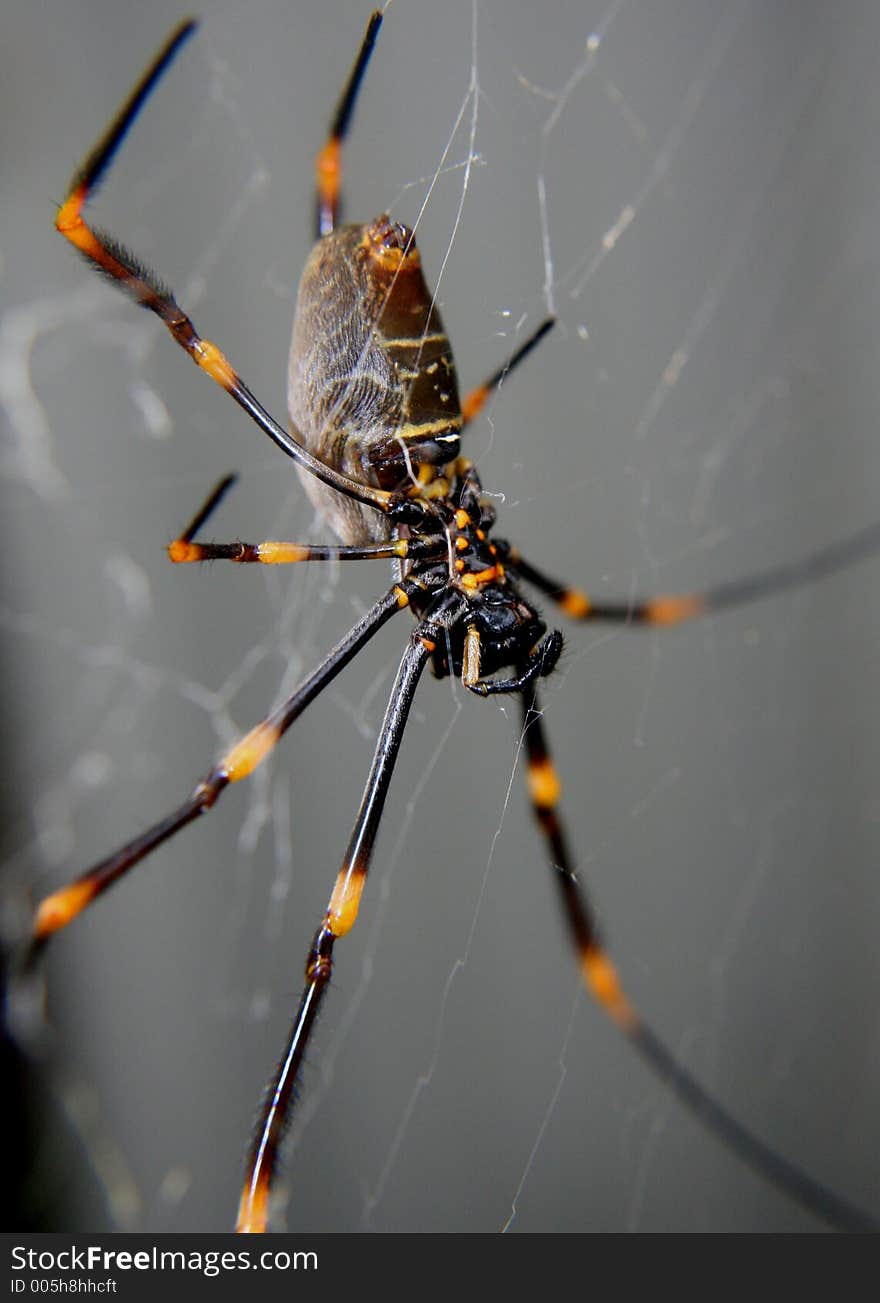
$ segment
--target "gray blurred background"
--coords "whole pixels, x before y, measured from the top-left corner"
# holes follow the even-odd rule
[[[880,516],[880,179],[877,5],[780,3],[625,3],[395,0],[387,15],[345,160],[349,218],[363,221],[385,209],[412,225],[439,169],[418,233],[467,388],[492,370],[554,303],[561,324],[467,438],[500,511],[499,530],[549,571],[607,595],[689,589],[797,558]],[[88,272],[51,228],[68,177],[181,12],[179,6],[37,0],[7,13],[0,71],[2,174],[0,393],[4,424],[6,922],[13,935],[24,907],[176,805],[224,747],[294,684],[389,582],[384,564],[266,574],[251,568],[172,569],[162,551],[222,472],[244,473],[211,537],[326,539],[282,456],[174,349],[157,324]],[[878,566],[878,561],[802,592],[665,634],[572,627],[561,669],[543,693],[574,846],[624,981],[654,1027],[746,1125],[844,1196],[880,1216],[878,1180]],[[306,1072],[276,1224],[294,1230],[483,1231],[523,1231],[815,1229],[815,1223],[756,1178],[690,1121],[579,993],[543,852],[522,798],[516,711],[426,679],[412,715],[358,928],[345,941]],[[407,626],[401,616],[302,719],[274,760],[58,938],[46,965],[47,1023],[19,1019],[45,1104],[26,1177],[27,1214],[62,1229],[223,1230],[232,1225],[251,1120],[299,996],[303,958],[345,846]],[[366,22],[368,4],[349,0],[203,0],[204,25],[146,110],[95,203],[95,218],[155,267],[270,409],[281,416],[294,288],[312,238],[311,162]]]

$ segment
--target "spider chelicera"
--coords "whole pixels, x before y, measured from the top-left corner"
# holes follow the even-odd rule
[[[73,180],[56,227],[91,262],[164,322],[174,338],[295,463],[304,486],[342,542],[334,547],[274,541],[206,543],[198,535],[234,481],[224,477],[168,551],[175,564],[227,559],[239,564],[277,565],[327,559],[391,558],[398,571],[390,588],[288,698],[221,758],[178,809],[41,903],[35,920],[32,956],[104,890],[174,833],[212,808],[226,787],[250,775],[306,707],[393,616],[408,607],[415,620],[397,673],[349,845],[306,959],[306,984],[281,1063],[270,1084],[247,1164],[236,1228],[246,1233],[266,1230],[273,1178],[303,1056],[332,971],[336,941],[353,928],[397,754],[419,680],[428,665],[437,677],[456,675],[472,696],[513,695],[522,712],[529,796],[546,844],[577,964],[587,989],[641,1055],[697,1116],[742,1158],[793,1198],[833,1225],[862,1229],[872,1223],[744,1129],[679,1063],[634,1008],[600,939],[588,901],[577,879],[558,809],[559,783],[550,757],[537,695],[538,681],[553,671],[562,650],[562,634],[548,628],[528,594],[536,589],[574,620],[666,627],[819,578],[877,549],[880,530],[874,527],[800,563],[699,593],[602,602],[547,576],[494,532],[495,514],[473,465],[460,452],[460,436],[504,376],[521,362],[553,325],[545,320],[503,366],[460,402],[451,348],[423,274],[413,232],[384,215],[363,226],[340,226],[341,149],[382,19],[378,12],[371,19],[316,165],[318,242],[302,275],[290,357],[289,430],[280,427],[257,401],[219,347],[205,340],[158,279],[117,242],[86,224],[82,211],[143,104],[196,24],[186,21],[174,32]]]

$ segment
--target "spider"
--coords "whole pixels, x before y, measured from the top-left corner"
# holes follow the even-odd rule
[[[228,392],[297,465],[305,488],[337,530],[342,547],[201,542],[200,533],[232,483],[224,478],[168,550],[176,564],[216,559],[243,564],[290,564],[327,558],[391,557],[399,566],[395,583],[287,702],[226,753],[178,811],[44,901],[37,916],[35,949],[152,849],[211,807],[228,784],[244,778],[265,758],[302,709],[391,617],[407,607],[417,618],[395,682],[358,819],[325,916],[312,941],[302,1004],[259,1126],[240,1201],[239,1230],[265,1230],[269,1194],[295,1077],[331,973],[335,943],[354,923],[388,786],[417,681],[428,665],[439,678],[454,673],[473,696],[511,695],[521,702],[532,805],[544,834],[580,970],[591,993],[679,1095],[748,1161],[834,1225],[864,1225],[859,1214],[792,1168],[738,1126],[677,1063],[631,1006],[602,943],[572,866],[558,810],[558,784],[549,754],[537,695],[539,681],[553,670],[561,652],[561,635],[546,626],[530,595],[535,589],[576,619],[663,627],[814,579],[859,559],[877,546],[874,529],[799,564],[697,595],[602,603],[547,576],[494,533],[494,509],[482,493],[477,471],[460,452],[460,436],[502,378],[522,361],[552,325],[546,321],[504,365],[459,404],[451,350],[424,281],[412,232],[384,217],[359,228],[340,227],[340,151],[381,19],[375,14],[317,162],[319,242],[303,275],[291,357],[291,434],[279,427],[257,403],[220,349],[203,340],[154,276],[114,241],[93,231],[82,217],[83,206],[104,173],[136,113],[194,25],[187,22],[173,34],[97,148],[77,174],[56,223],[64,235],[142,305],[158,314],[197,364]],[[334,349],[327,344],[342,315],[360,332]],[[383,390],[374,376],[383,365],[395,381]]]

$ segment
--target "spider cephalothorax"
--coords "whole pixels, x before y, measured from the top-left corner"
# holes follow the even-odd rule
[[[504,566],[504,557],[510,554],[507,544],[493,542],[490,532],[496,518],[493,506],[481,496],[479,479],[473,466],[461,458],[444,479],[445,497],[431,500],[436,514],[437,533],[422,533],[408,545],[410,552],[419,545],[430,548],[433,540],[445,542],[444,551],[416,561],[404,572],[417,582],[430,578],[434,584],[442,584],[445,592],[439,602],[432,587],[410,596],[410,606],[417,619],[437,628],[437,637],[428,635],[432,671],[437,678],[451,674],[462,677],[464,684],[484,696],[510,689],[510,681],[486,681],[486,677],[509,666],[521,671],[535,666],[540,656],[542,674],[548,674],[557,661],[562,639],[557,632],[541,646],[547,627]]]

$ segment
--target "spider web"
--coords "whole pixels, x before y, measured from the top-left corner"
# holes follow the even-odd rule
[[[484,377],[553,304],[561,325],[468,435],[468,449],[499,502],[499,530],[545,569],[604,594],[689,589],[804,555],[880,515],[876,370],[880,292],[874,7],[850,3],[828,25],[821,5],[553,2],[547,6],[394,0],[345,157],[349,217],[419,217],[419,240],[467,386]],[[8,720],[6,934],[15,935],[28,900],[79,871],[177,803],[225,746],[287,691],[388,583],[382,564],[265,575],[244,567],[170,568],[162,551],[223,471],[241,469],[242,481],[211,527],[215,538],[326,538],[277,452],[172,348],[155,322],[84,271],[51,231],[51,201],[179,10],[170,2],[140,13],[50,2],[52,22],[18,13],[1,80],[7,94],[0,359],[8,565],[3,606]],[[857,1205],[878,1212],[876,1091],[880,1068],[877,1004],[876,563],[792,596],[664,635],[576,627],[544,699],[573,845],[624,981],[655,1027],[742,1121]],[[749,1174],[690,1122],[579,995],[543,857],[522,797],[517,712],[426,680],[416,701],[358,927],[345,944],[307,1069],[284,1180],[290,1229],[383,1230],[812,1229],[812,1222]],[[221,1229],[231,1222],[252,1115],[299,996],[303,958],[343,851],[406,630],[394,623],[303,717],[273,761],[58,938],[47,963],[48,1021],[19,1000],[15,1027],[47,1085],[27,1195],[36,1213],[60,1228]],[[355,2],[235,5],[204,3],[205,26],[137,127],[96,205],[97,218],[160,271],[270,409],[281,414],[292,299],[310,242],[312,157],[367,15]]]

